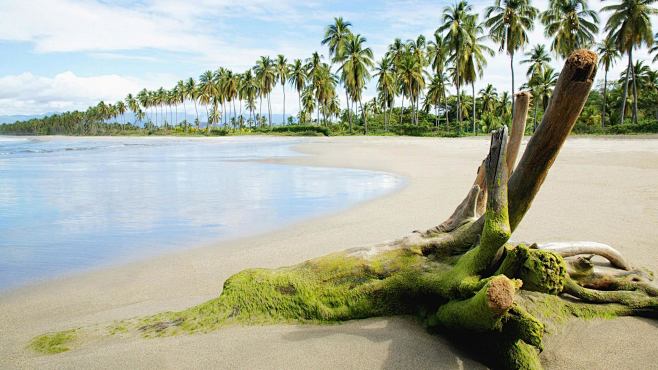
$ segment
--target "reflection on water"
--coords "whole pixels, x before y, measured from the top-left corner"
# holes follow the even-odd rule
[[[0,137],[0,290],[33,280],[51,277],[62,273],[131,259],[171,249],[273,229],[294,221],[347,207],[391,190],[399,184],[399,179],[389,174],[358,170],[277,165],[253,162],[247,160],[295,155],[290,148],[295,139],[228,138],[205,140],[162,138],[124,138],[118,139],[60,138],[44,140]]]

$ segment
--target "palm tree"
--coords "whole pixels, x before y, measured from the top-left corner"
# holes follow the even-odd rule
[[[243,75],[240,88],[242,96],[246,99],[247,103],[247,107],[250,112],[249,121],[253,120],[254,111],[256,106],[255,99],[258,93],[258,83],[251,70],[247,70]]]
[[[328,45],[329,51],[329,55],[332,59],[332,63],[340,63],[344,61],[345,47],[347,42],[352,33],[351,34],[350,28],[352,25],[349,21],[345,21],[342,17],[334,18],[334,23],[326,27],[324,37],[320,44],[324,45]]]
[[[395,93],[395,87],[396,81],[393,63],[389,57],[385,56],[377,63],[374,76],[377,78],[377,90],[382,97],[382,101],[384,106],[384,129],[387,130],[387,117],[386,113],[388,109],[390,116],[390,110]]]
[[[178,123],[178,111],[177,111],[179,100],[178,98],[179,96],[178,86],[176,86],[171,90],[167,93],[168,99],[168,104],[173,105],[175,110],[175,118],[172,119],[172,122],[176,127]]]
[[[402,88],[403,94],[409,97],[411,108],[412,106],[412,120],[416,125],[416,117],[415,112],[418,99],[421,92],[425,86],[425,73],[423,69],[422,61],[418,59],[413,53],[406,53],[398,67],[398,73],[397,71],[398,82]]]
[[[373,52],[369,47],[365,47],[366,38],[358,34],[349,38],[345,48],[345,58],[339,70],[343,72],[343,78],[346,87],[353,101],[358,102],[361,107],[363,116],[365,133],[367,134],[367,119],[362,104],[362,92],[365,87],[366,82],[370,79],[370,74],[369,69],[374,66],[373,57]],[[352,127],[350,121],[350,130],[352,133]]]
[[[232,117],[235,119],[237,116],[237,109],[236,111],[235,101],[238,97],[239,80],[239,76],[233,72],[228,69],[225,74],[223,82],[221,87],[222,93],[226,100],[229,104],[229,109],[232,102],[233,108],[233,113]]]
[[[543,109],[543,112],[545,112],[559,75],[552,67],[548,67],[541,73],[535,74],[532,79],[528,83],[528,87],[532,88],[535,93],[535,96],[537,100],[535,103],[536,107],[541,101]],[[537,121],[535,120],[533,133],[537,128]]]
[[[254,71],[261,90],[261,96],[266,94],[268,102],[268,114],[269,118],[268,122],[270,127],[272,125],[271,98],[271,92],[276,82],[276,71],[274,62],[270,57],[261,56],[254,68]]]
[[[342,63],[345,58],[345,51],[347,42],[353,36],[350,28],[352,24],[341,17],[336,17],[331,25],[327,26],[323,40],[321,42],[322,45],[328,45],[329,53],[332,63]],[[350,124],[351,124],[351,114],[349,96],[347,89],[345,87],[346,106],[347,104]]]
[[[135,111],[135,116],[138,121],[142,122],[144,120],[145,116],[145,112],[143,110],[139,109],[137,109],[136,113]]]
[[[302,96],[303,109],[300,113],[300,122],[308,122],[310,117],[312,113],[315,109],[315,105],[316,101],[314,91],[311,86],[308,86],[303,89]]]
[[[444,75],[445,65],[447,63],[449,51],[449,47],[445,39],[439,30],[434,31],[434,40],[428,43],[428,56],[429,62],[435,75],[435,79],[439,80],[434,84],[441,89],[439,99],[439,106],[440,104],[440,99],[445,97],[446,93],[445,92],[446,87]],[[448,124],[448,120],[447,101],[446,102],[445,112],[446,116],[446,124]]]
[[[411,96],[413,100],[414,122],[417,126],[418,122],[418,116],[420,95],[421,95],[425,88],[425,76],[430,77],[424,69],[428,63],[425,52],[426,40],[424,36],[420,35],[414,40],[409,40],[407,43],[408,54],[418,62],[415,65],[417,69],[415,74],[417,77],[410,87]]]
[[[286,105],[285,84],[288,77],[289,69],[288,62],[284,55],[278,54],[276,62],[276,74],[279,81],[282,87],[283,97],[283,125],[286,121],[286,115],[285,111]]]
[[[503,118],[505,119],[509,116],[511,115],[511,110],[510,108],[511,104],[511,100],[510,95],[508,91],[505,91],[501,93],[499,101],[498,110],[498,115]]]
[[[424,108],[427,112],[432,105],[435,111],[435,126],[438,127],[439,125],[439,119],[438,110],[441,104],[441,102],[445,88],[444,84],[444,80],[440,74],[435,74],[429,84],[427,94],[425,95]]]
[[[128,108],[133,114],[137,119],[137,114],[140,110],[139,105],[139,101],[132,94],[128,94],[125,100],[125,103]]]
[[[197,90],[196,83],[194,79],[190,77],[185,84],[184,91],[186,98],[191,100],[194,102],[195,112],[196,116],[195,121],[196,128],[199,129],[199,125],[200,125],[198,112],[197,105],[197,100],[199,95]]]
[[[650,80],[649,75],[651,71],[650,67],[645,65],[642,61],[636,61],[632,69],[630,78],[632,83],[636,84],[641,91],[646,91],[647,88],[649,88],[648,83]],[[620,76],[620,80],[626,80],[626,71],[622,71]],[[635,95],[633,99],[638,99]]]
[[[526,58],[519,63],[524,64],[530,64],[526,73],[530,79],[534,74],[539,73],[543,73],[543,70],[551,63],[551,59],[546,49],[545,45],[537,44],[530,51],[525,53]]]
[[[142,89],[137,95],[137,100],[141,106],[146,112],[150,107],[150,97],[149,93],[146,89]],[[149,121],[151,121],[151,117],[148,117]]]
[[[458,130],[461,130],[462,119],[460,86],[463,79],[462,75],[463,65],[463,61],[465,58],[466,45],[471,37],[469,33],[468,26],[469,19],[471,16],[472,7],[465,1],[463,0],[455,5],[444,8],[442,17],[443,25],[438,28],[438,32],[442,32],[447,31],[446,36],[446,42],[449,46],[451,52],[450,59],[453,65],[453,79],[456,87],[457,95],[457,117],[459,124]]]
[[[602,110],[601,117],[602,127],[605,127],[606,113],[607,91],[607,78],[608,72],[611,66],[615,64],[616,60],[620,58],[620,54],[616,47],[613,39],[607,36],[599,45],[597,51],[599,55],[599,63],[604,69],[604,77],[603,100]]]
[[[216,94],[216,86],[213,82],[214,75],[213,72],[208,70],[202,74],[199,78],[198,95],[199,102],[205,106],[207,121],[207,132],[211,131],[210,130],[211,122],[209,113],[208,106],[215,96]]]
[[[184,118],[183,122],[187,130],[188,125],[187,118],[186,103],[187,97],[185,83],[183,80],[179,80],[176,86],[177,97],[177,101],[178,103],[182,103],[184,107]]]
[[[478,17],[476,15],[468,18],[467,26],[470,38],[466,44],[465,52],[466,58],[464,61],[464,83],[471,83],[472,89],[472,127],[473,133],[476,133],[476,99],[474,83],[478,77],[482,77],[483,71],[487,64],[485,53],[492,57],[495,54],[493,50],[482,43],[486,37],[481,35],[484,31],[482,25],[478,24]]]
[[[319,77],[323,62],[322,63],[323,56],[316,51],[311,56],[311,57],[306,59],[306,64],[305,68],[309,83],[316,97],[317,119],[319,124],[319,115],[320,103],[317,99],[316,87],[320,85]]]
[[[289,71],[289,81],[291,85],[293,85],[298,93],[298,109],[301,113],[302,109],[302,91],[306,84],[306,80],[307,76],[305,67],[300,59],[295,59],[290,66]]]
[[[122,101],[120,99],[115,105],[115,107],[117,114],[121,116],[122,120],[122,130],[125,123],[125,114],[127,110],[126,104]]]
[[[331,71],[331,66],[325,63],[322,63],[321,67],[317,72],[317,85],[313,86],[315,92],[316,98],[319,103],[326,123],[330,106],[336,95],[335,88],[338,82],[338,78]]]
[[[629,76],[631,73],[633,49],[644,44],[651,46],[653,42],[652,33],[652,25],[650,16],[658,13],[657,9],[651,6],[657,0],[621,0],[618,4],[605,6],[600,10],[612,13],[606,24],[605,29],[608,33],[608,37],[614,40],[616,46],[619,51],[628,55],[628,63],[624,85],[624,91],[622,99],[621,114],[621,124],[623,124],[625,113],[625,108],[628,91]],[[637,99],[634,99],[633,108],[633,121],[637,124]],[[633,87],[634,97],[636,97],[637,86],[634,83]]]
[[[479,91],[480,98],[482,111],[482,116],[486,113],[493,113],[496,107],[498,100],[498,95],[496,89],[492,84],[488,84],[485,88]]]
[[[512,86],[511,94],[513,95],[515,91],[514,68],[514,55],[516,51],[523,48],[528,42],[528,36],[527,32],[534,28],[534,19],[537,17],[538,9],[530,5],[530,0],[495,0],[494,6],[487,7],[485,13],[486,20],[485,25],[490,28],[490,33],[493,40],[500,44],[500,51],[506,51],[510,58],[510,63]],[[514,102],[512,99],[512,112],[514,108]]]
[[[166,114],[164,111],[167,98],[167,94],[163,87],[161,87],[156,91],[155,96],[155,103],[160,107],[161,111],[161,117],[163,118],[164,124],[164,128],[167,129],[168,125],[167,119],[166,118]]]
[[[574,50],[591,45],[594,41],[595,36],[599,30],[598,26],[599,20],[597,13],[589,8],[586,0],[550,0],[549,8],[541,14],[541,20],[545,27],[545,36],[554,38],[550,48],[559,55],[565,58]]]

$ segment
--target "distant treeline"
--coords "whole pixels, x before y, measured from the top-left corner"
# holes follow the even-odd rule
[[[656,132],[658,117],[658,71],[653,68],[658,60],[658,33],[654,34],[650,17],[658,12],[653,0],[614,0],[600,10],[609,16],[603,29],[599,29],[600,15],[588,6],[588,0],[550,0],[546,9],[535,8],[530,0],[493,2],[480,16],[467,1],[462,0],[444,8],[434,33],[428,37],[422,35],[410,40],[394,39],[380,59],[376,60],[365,36],[352,32],[352,23],[339,17],[326,27],[321,44],[327,48],[327,59],[317,50],[304,60],[296,59],[289,62],[285,55],[259,57],[252,68],[241,71],[233,71],[224,67],[203,72],[199,77],[179,81],[169,89],[142,90],[113,103],[100,102],[84,111],[69,112],[0,127],[0,133],[17,134],[115,135],[122,134],[204,134],[256,132],[282,133],[273,128],[271,96],[273,89],[280,85],[283,93],[283,120],[285,124],[302,123],[304,127],[323,126],[332,134],[359,133],[454,136],[487,132],[511,121],[513,103],[510,91],[518,91],[513,67],[510,71],[511,90],[499,92],[491,83],[476,92],[475,82],[484,79],[487,62],[497,52],[484,42],[491,40],[499,51],[510,58],[511,67],[516,56],[527,68],[521,89],[530,91],[533,99],[527,133],[536,129],[549,102],[559,74],[551,66],[552,55],[565,58],[576,49],[587,48],[597,50],[603,83],[594,90],[574,131],[578,133],[613,133]],[[551,41],[550,45],[532,45],[528,35],[536,26],[544,28],[544,33]],[[364,93],[370,80],[376,80],[376,97],[366,98]],[[624,71],[618,76],[609,76],[609,70],[626,58]],[[651,55],[645,60],[634,59],[633,52],[643,48]],[[296,117],[286,116],[286,106],[293,103],[299,112]],[[296,93],[286,101],[286,87]],[[309,133],[306,129],[287,133]],[[128,114],[135,122],[126,122]]]

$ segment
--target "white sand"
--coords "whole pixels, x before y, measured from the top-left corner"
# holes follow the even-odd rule
[[[57,355],[39,357],[24,348],[30,338],[38,334],[170,310],[182,309],[216,297],[227,277],[245,268],[289,265],[337,250],[393,239],[415,229],[430,228],[447,217],[469,189],[477,167],[488,150],[488,139],[378,138],[312,138],[298,149],[312,155],[283,160],[289,163],[374,169],[400,174],[408,180],[406,186],[399,191],[339,213],[307,221],[268,234],[196,248],[130,264],[77,275],[29,287],[0,296],[0,368],[273,368],[481,368],[440,337],[429,335],[411,318],[378,318],[331,326],[230,327],[208,334],[155,339],[107,340]],[[608,243],[620,249],[630,261],[658,272],[658,137],[638,138],[570,138],[532,207],[513,238],[528,241],[592,240]],[[644,369],[658,366],[658,322],[625,317],[614,321],[577,322],[566,327],[560,335],[547,337],[543,360],[547,368],[587,368]]]

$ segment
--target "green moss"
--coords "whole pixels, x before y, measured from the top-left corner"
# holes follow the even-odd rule
[[[124,322],[120,322],[114,324],[107,327],[107,330],[110,335],[125,334],[129,332],[129,330],[127,326],[126,326]]]
[[[517,278],[523,280],[523,290],[536,291],[555,295],[561,293],[564,287],[567,274],[566,265],[563,258],[553,252],[535,249],[531,249],[522,243],[516,246],[506,246],[505,251],[506,255],[497,272],[506,275],[511,278]]]
[[[538,318],[544,323],[553,324],[564,324],[569,320],[574,318],[589,319],[610,319],[625,315],[632,314],[631,308],[616,304],[593,304],[570,300],[558,296],[528,291],[520,291],[516,298],[517,302],[526,309],[529,313]]]
[[[440,307],[436,313],[429,318],[428,325],[433,326],[438,325],[449,329],[468,330],[480,332],[487,331],[499,331],[502,327],[504,317],[509,305],[502,311],[497,308],[492,308],[490,305],[491,289],[497,290],[494,294],[500,297],[509,296],[509,303],[511,303],[511,297],[520,284],[510,280],[503,275],[495,277],[476,294],[472,297],[464,300],[452,300]]]
[[[499,357],[502,361],[501,368],[509,369],[528,370],[536,370],[543,369],[539,357],[538,350],[534,347],[526,343],[522,340],[517,340],[510,343],[503,350],[502,356]]]
[[[45,354],[53,354],[60,353],[70,350],[69,346],[76,338],[76,329],[46,334],[35,337],[30,343],[29,346],[34,351]]]
[[[434,294],[436,271],[447,268],[440,264],[431,262],[425,257],[404,248],[379,254],[370,260],[351,256],[345,253],[338,253],[309,261],[296,266],[273,270],[253,269],[243,271],[229,278],[225,283],[221,296],[198,306],[179,312],[169,312],[141,319],[128,324],[136,328],[146,337],[170,335],[180,332],[206,332],[231,323],[248,323],[253,324],[287,322],[327,323],[367,317],[408,313],[422,305],[418,298]]]

